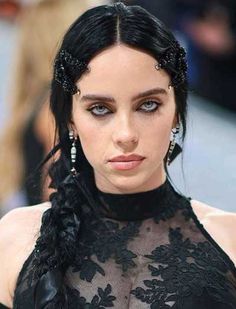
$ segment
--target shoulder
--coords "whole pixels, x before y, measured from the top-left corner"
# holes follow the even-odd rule
[[[39,234],[42,215],[52,205],[48,202],[33,206],[15,208],[2,217],[0,221],[0,298],[0,302],[11,308],[15,285],[20,271],[25,261],[32,251]]]
[[[205,219],[207,216],[212,215],[222,215],[226,213],[227,212],[218,208],[216,208],[205,203],[197,200],[191,199],[191,205],[198,218],[201,220]]]
[[[200,201],[191,199],[191,203],[192,207],[197,216],[198,216],[199,220],[203,220],[203,221],[216,219],[217,221],[226,220],[230,223],[230,222],[235,223],[236,219],[236,213],[232,212],[230,212],[211,206],[210,205]]]
[[[236,241],[235,237],[236,217],[236,213],[225,211],[211,206],[205,203],[195,200],[191,200],[191,204],[194,211],[199,220],[207,231],[223,250],[227,253],[236,266]]]

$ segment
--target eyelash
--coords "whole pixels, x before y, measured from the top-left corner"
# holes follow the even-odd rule
[[[96,104],[94,105],[88,109],[87,109],[93,116],[98,117],[103,117],[113,112],[109,112],[104,114],[97,114],[93,112],[93,108],[94,109],[97,107],[103,107],[108,108],[102,104]],[[140,105],[142,106],[144,104],[148,103],[152,102],[150,103],[155,103],[156,105],[156,106],[154,109],[147,111],[148,110],[144,111],[141,112],[147,113],[147,114],[156,112],[158,108],[158,107],[162,104],[158,102],[153,100],[149,100],[144,102],[142,102],[144,103]]]

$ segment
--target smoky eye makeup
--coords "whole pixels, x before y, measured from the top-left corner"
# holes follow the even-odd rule
[[[162,104],[159,100],[155,99],[145,99],[147,100],[143,100],[143,102],[138,104],[136,111],[141,112],[145,114],[155,113]],[[105,104],[101,102],[97,102],[93,104],[88,108],[86,110],[96,117],[104,117],[115,112],[111,108]]]
[[[141,110],[147,113],[151,113],[156,111],[161,105],[162,104],[158,101],[150,99],[151,100],[147,100],[141,104],[142,109]]]
[[[113,113],[111,112],[110,112],[108,108],[104,105],[100,103],[96,103],[98,104],[95,104],[91,107],[87,109],[91,114],[92,115],[96,117],[101,117],[106,115],[110,113]]]

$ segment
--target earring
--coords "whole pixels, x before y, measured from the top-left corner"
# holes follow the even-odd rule
[[[73,177],[74,176],[78,173],[77,172],[75,167],[76,159],[77,150],[76,147],[76,142],[77,138],[74,135],[74,134],[73,130],[70,130],[69,133],[69,139],[70,139],[72,144],[70,154],[71,152],[71,169],[70,171]]]
[[[175,138],[176,140],[176,135],[178,134],[180,129],[179,124],[177,124],[176,128],[172,129],[173,138],[172,138],[168,153],[167,160],[167,165],[171,165],[170,164],[177,155],[179,153],[182,151],[181,147],[176,143]],[[173,158],[172,157],[174,150],[175,146],[177,148],[175,152],[177,152]]]

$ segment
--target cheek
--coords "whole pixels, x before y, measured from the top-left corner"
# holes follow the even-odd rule
[[[101,130],[99,130],[99,126],[97,125],[95,121],[92,121],[91,116],[89,117],[83,112],[76,114],[73,119],[74,119],[74,124],[81,143],[82,148],[86,157],[90,164],[95,161],[95,159],[99,157],[99,153],[102,151],[104,142],[105,141],[105,137]]]
[[[148,150],[149,148],[149,153],[151,157],[159,158],[163,158],[165,156],[169,146],[170,140],[171,135],[172,123],[171,119],[160,119],[160,118],[156,121],[155,121],[143,137],[144,143]]]

